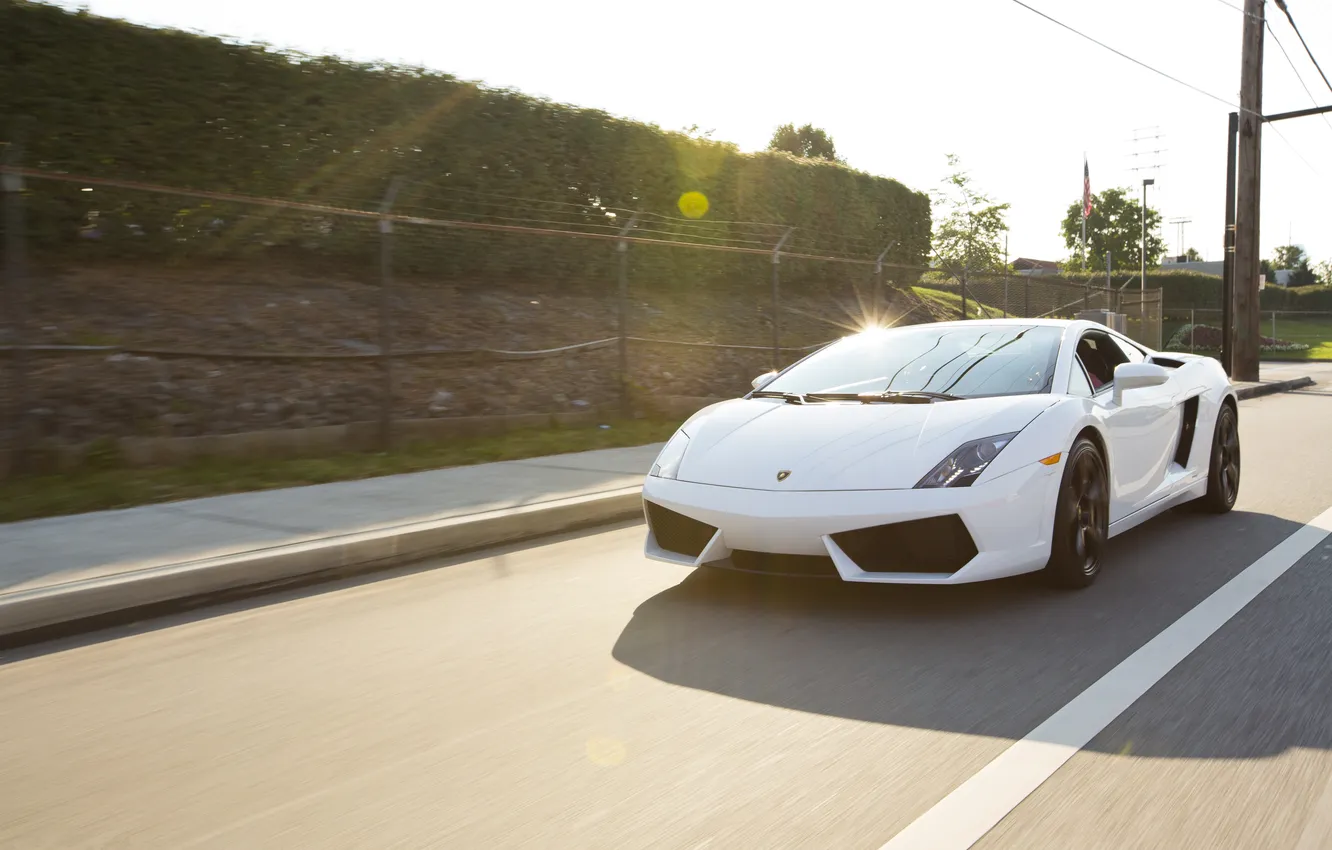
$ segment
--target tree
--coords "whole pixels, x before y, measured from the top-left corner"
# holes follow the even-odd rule
[[[1185,256],[1187,262],[1198,262],[1202,261],[1202,255],[1194,248],[1190,247],[1187,251]]]
[[[1313,270],[1316,277],[1316,281],[1319,285],[1332,287],[1332,260],[1324,260],[1314,265]]]
[[[770,141],[768,149],[774,151],[784,151],[800,157],[821,159],[838,162],[843,162],[837,155],[833,139],[823,130],[807,124],[797,129],[793,124],[788,123],[777,128]]]
[[[1121,188],[1109,188],[1093,197],[1093,210],[1087,221],[1087,269],[1105,272],[1105,252],[1110,251],[1112,267],[1122,269],[1136,269],[1140,267],[1140,258],[1142,217],[1139,202],[1129,196],[1128,190]],[[1074,251],[1069,263],[1070,268],[1081,268],[1082,201],[1078,200],[1069,207],[1061,228],[1066,247]],[[1164,241],[1155,233],[1161,222],[1160,212],[1147,207],[1147,268],[1156,268],[1165,249]]]
[[[1318,284],[1318,275],[1311,267],[1308,259],[1306,256],[1295,269],[1290,281],[1290,286],[1308,286]]]
[[[1276,246],[1273,260],[1269,261],[1271,268],[1275,270],[1291,270],[1292,274],[1289,282],[1289,286],[1306,286],[1316,284],[1319,276],[1311,269],[1309,259],[1302,246],[1294,245]]]
[[[1302,262],[1307,262],[1307,256],[1301,245],[1285,245],[1276,247],[1271,261],[1273,268],[1282,270],[1298,268]]]
[[[1001,236],[1007,229],[1005,216],[1010,204],[998,203],[974,187],[970,175],[960,167],[960,157],[949,153],[947,160],[952,173],[943,181],[943,189],[934,191],[934,216],[933,249],[939,260],[953,275],[965,275],[969,273],[997,271],[1003,269],[1003,250]]]

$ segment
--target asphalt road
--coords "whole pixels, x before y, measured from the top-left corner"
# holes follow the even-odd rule
[[[868,587],[690,571],[642,560],[637,524],[393,575],[207,609],[0,656],[0,848],[77,848],[879,848],[1180,617],[1332,504],[1332,399],[1315,392],[1245,402],[1240,406],[1246,470],[1238,510],[1223,518],[1177,511],[1114,540],[1105,574],[1088,592],[1054,592],[1029,579],[960,587]],[[1116,718],[980,840],[982,848],[1332,848],[1332,544],[1322,541]]]

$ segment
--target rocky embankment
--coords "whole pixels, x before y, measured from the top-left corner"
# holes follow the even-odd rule
[[[128,267],[51,270],[33,276],[26,303],[28,342],[37,345],[111,346],[201,352],[187,357],[108,352],[30,357],[23,403],[40,437],[68,444],[121,436],[187,436],[346,423],[376,418],[384,384],[380,366],[366,361],[237,359],[223,355],[352,355],[378,351],[379,289],[351,275],[332,276],[239,267],[148,269]],[[417,279],[398,281],[391,300],[394,350],[487,348],[520,351],[555,348],[617,336],[617,299],[607,287],[534,282],[457,284]],[[614,346],[522,360],[425,356],[394,363],[394,416],[408,418],[572,411],[614,403],[619,396],[618,353]],[[766,280],[738,291],[631,292],[629,334],[654,340],[767,347],[771,341],[771,307]],[[750,379],[770,366],[770,352],[635,342],[630,347],[630,382],[644,396],[724,396],[744,392]],[[866,320],[871,293],[850,291],[785,294],[781,319],[782,343],[787,346],[814,345],[848,332]],[[905,322],[928,320],[933,309],[909,294],[888,290],[882,298],[888,316],[911,311]],[[13,371],[4,371],[5,410],[15,410]]]

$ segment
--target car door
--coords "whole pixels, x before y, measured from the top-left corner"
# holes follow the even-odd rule
[[[1115,522],[1159,500],[1180,424],[1180,410],[1175,400],[1179,389],[1173,379],[1159,386],[1135,389],[1123,393],[1119,404],[1114,401],[1113,370],[1121,363],[1146,361],[1146,354],[1130,342],[1108,332],[1086,331],[1079,339],[1076,358],[1086,373],[1092,388],[1092,397],[1103,423],[1111,459],[1109,473],[1111,484],[1110,522]]]

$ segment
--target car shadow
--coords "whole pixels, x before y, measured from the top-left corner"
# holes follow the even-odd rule
[[[1090,589],[1077,592],[1049,590],[1037,575],[959,586],[866,585],[815,579],[780,579],[706,568],[639,605],[614,647],[613,656],[624,664],[665,682],[753,702],[861,721],[1008,739],[1021,739],[1113,667],[1298,528],[1301,524],[1265,514],[1234,512],[1221,518],[1177,510],[1112,540],[1104,573]],[[1248,657],[1245,634],[1222,630],[1135,705],[1088,745],[1090,749],[1141,756],[1208,758],[1260,757],[1292,747],[1332,747],[1332,725],[1272,716],[1291,710],[1271,699],[1272,678],[1295,679],[1309,691],[1300,698],[1332,705],[1332,674],[1326,673],[1326,657],[1308,646],[1332,647],[1324,626],[1308,622],[1280,639],[1304,645],[1300,653],[1285,653],[1287,669],[1236,670]],[[1195,705],[1196,715],[1180,719],[1178,709],[1152,703],[1163,687],[1184,689],[1168,696]],[[1268,734],[1235,734],[1239,724],[1268,723]],[[1224,641],[1240,641],[1232,653]]]

